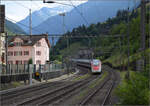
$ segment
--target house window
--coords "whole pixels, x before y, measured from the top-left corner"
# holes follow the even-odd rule
[[[19,56],[22,56],[22,51],[19,51]]]
[[[42,61],[38,60],[37,59],[36,64],[41,64],[41,62]]]
[[[14,56],[18,56],[19,54],[18,50],[17,52],[16,50],[14,53]]]
[[[22,64],[22,61],[17,60],[16,63],[17,64]]]
[[[24,64],[28,64],[28,61],[26,60],[24,60]]]
[[[41,42],[37,42],[36,45],[36,46],[40,47],[38,46],[41,46]]]
[[[24,51],[24,55],[29,55],[29,51]]]
[[[15,46],[21,46],[22,42],[15,42]]]
[[[8,56],[13,56],[13,52],[9,51],[8,54]]]
[[[41,55],[41,51],[36,51],[36,55]]]

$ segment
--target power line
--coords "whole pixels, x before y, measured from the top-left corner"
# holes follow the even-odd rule
[[[88,25],[89,25],[88,21],[86,19],[76,6],[73,4],[71,0],[69,0],[71,4],[80,15],[86,23]]]
[[[13,1],[17,4],[20,5],[25,8],[29,10],[30,9],[32,9],[24,5],[23,4],[16,1]]]
[[[37,3],[34,2],[37,7],[40,8]],[[50,17],[47,13],[43,12],[43,13],[49,17]],[[46,27],[49,27],[49,24],[47,23],[44,24],[48,26]],[[44,18],[41,14],[41,18],[44,19]]]
[[[123,36],[121,35],[101,35],[97,36],[91,35],[83,35],[81,36],[69,36],[67,37],[74,38],[93,38],[91,37],[95,38],[97,37],[110,38],[118,38]],[[48,37],[64,37],[64,38],[66,37],[59,34],[50,34],[52,35],[48,35]]]
[[[22,6],[27,9],[31,9],[28,7],[27,7],[20,3],[16,2],[18,4]],[[49,17],[50,19],[50,15],[45,12],[42,12]],[[43,23],[48,27],[51,26],[47,23]],[[38,6],[36,7],[40,8],[37,3],[33,2],[37,5],[34,6]],[[65,28],[68,29],[70,29],[66,26],[65,24]],[[42,15],[41,18],[43,18],[44,19]]]
[[[20,22],[18,22],[8,17],[5,18],[9,20],[10,20],[23,26],[29,29],[29,26],[26,25]],[[37,29],[33,28],[31,29],[40,33]]]
[[[15,2],[16,4],[20,5],[25,8],[27,9],[30,10],[31,8],[28,7],[18,2]],[[47,27],[49,27],[49,24],[45,23],[45,25],[47,25]],[[49,17],[49,15],[48,14],[46,14]],[[44,18],[41,16],[41,18]],[[39,6],[38,6],[39,9]],[[27,27],[27,24],[26,27]],[[33,29],[33,28],[30,28]],[[45,13],[43,12],[43,13]],[[24,26],[25,24],[23,26]],[[37,3],[36,3],[37,4]],[[37,5],[36,5],[37,6]],[[18,22],[17,23],[18,23]],[[22,23],[21,23],[22,24]],[[39,31],[38,31],[39,32]]]

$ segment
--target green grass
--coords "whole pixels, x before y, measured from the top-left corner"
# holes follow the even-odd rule
[[[18,87],[23,85],[23,83],[17,82],[10,82],[12,83],[5,84],[1,84],[0,90],[5,90]]]
[[[130,70],[130,80],[125,79],[125,76],[127,72],[128,71],[120,72],[121,79],[122,77],[122,81],[119,85],[115,90],[115,94],[120,98],[120,103],[118,103],[116,104],[123,105],[146,105],[150,103],[149,99],[150,97],[150,92],[148,84],[149,82],[148,78],[143,75],[142,72],[136,72],[132,70]]]
[[[82,79],[88,78],[90,75],[91,74],[86,74],[81,76],[80,76],[74,79],[73,81],[78,81]]]
[[[102,77],[101,77],[95,81],[90,84],[90,86],[89,86],[85,89],[78,95],[75,97],[76,102],[77,101],[82,99],[81,98],[85,97],[85,95],[87,95],[89,91],[90,90],[94,88],[107,76],[108,72],[104,72],[102,75]]]
[[[116,54],[107,59],[102,62],[105,63],[107,62],[112,64],[112,66],[117,67],[121,66],[122,65],[127,65],[128,61],[127,55],[123,54],[118,54],[120,53]],[[129,57],[129,62],[131,63],[137,60],[142,58],[143,54],[145,54],[145,56],[149,56],[147,55],[150,54],[150,48],[148,49],[144,50],[146,51],[139,52],[134,54]]]

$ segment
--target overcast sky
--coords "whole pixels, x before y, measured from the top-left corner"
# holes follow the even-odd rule
[[[6,17],[10,18],[16,21],[19,21],[25,18],[29,13],[29,8],[33,9],[31,10],[33,11],[31,12],[36,11],[42,8],[43,7],[47,7],[51,8],[60,6],[64,7],[66,5],[63,5],[55,3],[51,4],[43,3],[43,1],[20,1],[22,0],[18,1],[13,0],[15,1],[13,1],[9,0],[11,1],[4,0],[0,2],[2,3],[0,4],[5,4],[6,8]],[[73,4],[77,6],[78,5],[82,3],[86,2],[86,0],[81,1],[81,0],[79,1],[72,1]],[[71,4],[71,2],[69,1],[65,1],[57,0],[57,2],[69,4]],[[73,7],[67,6],[68,8],[72,8]]]

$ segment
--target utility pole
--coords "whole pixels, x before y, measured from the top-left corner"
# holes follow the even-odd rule
[[[6,72],[8,68],[8,36],[6,32],[5,39],[5,48],[6,46],[5,53],[6,51],[5,55],[6,53],[6,59],[5,57],[6,61]]]
[[[30,15],[29,22],[29,27],[30,35],[32,35],[32,18],[31,9],[29,9],[29,17]]]
[[[0,5],[0,33],[5,33],[5,5]]]
[[[145,36],[146,38],[145,33],[145,18],[146,14],[145,16],[146,12],[146,1],[145,0],[141,0],[141,28],[140,26],[141,34],[141,51],[144,51],[145,49]],[[145,60],[144,54],[145,55],[143,52],[142,61],[141,60],[142,64],[140,65],[142,65],[141,70],[142,72],[144,70],[145,64],[146,63]]]
[[[64,35],[65,33],[65,13],[60,13],[59,15],[63,17],[63,27]],[[69,76],[69,56],[66,56],[66,60],[67,72]],[[68,51],[69,47],[69,40],[67,35],[66,34],[65,37],[67,41],[67,55],[69,55],[69,49]]]
[[[5,5],[0,5],[0,63],[2,63],[2,65],[5,61],[7,57],[7,56],[6,48],[7,50],[6,45],[7,41],[6,43],[5,32]],[[6,64],[7,66],[7,61]],[[7,67],[6,68],[7,70]]]
[[[127,38],[128,42],[127,40],[128,50],[128,62],[127,71],[128,69],[126,76],[128,80],[130,76],[129,68],[130,66],[129,58],[130,54],[130,45],[129,47],[130,43],[129,39],[130,41],[129,34],[129,6],[128,8],[128,12],[127,16],[128,14],[127,19],[127,28],[128,26],[127,33]]]
[[[65,13],[60,13],[59,15],[63,17],[63,29],[65,35]],[[67,49],[69,46],[69,39],[67,35],[65,37],[67,40]]]
[[[145,50],[145,19],[146,9],[146,5],[145,0],[141,0],[141,40],[142,38],[141,46],[142,50]]]
[[[32,22],[31,9],[29,9],[29,14],[30,18],[29,19],[29,23],[30,35],[30,39],[31,41],[32,29]],[[29,70],[29,76],[30,74],[29,80],[29,84],[32,85],[32,71],[33,70]],[[29,63],[29,69],[30,69],[30,65],[31,66]]]
[[[52,37],[52,54],[54,57],[54,37]]]

